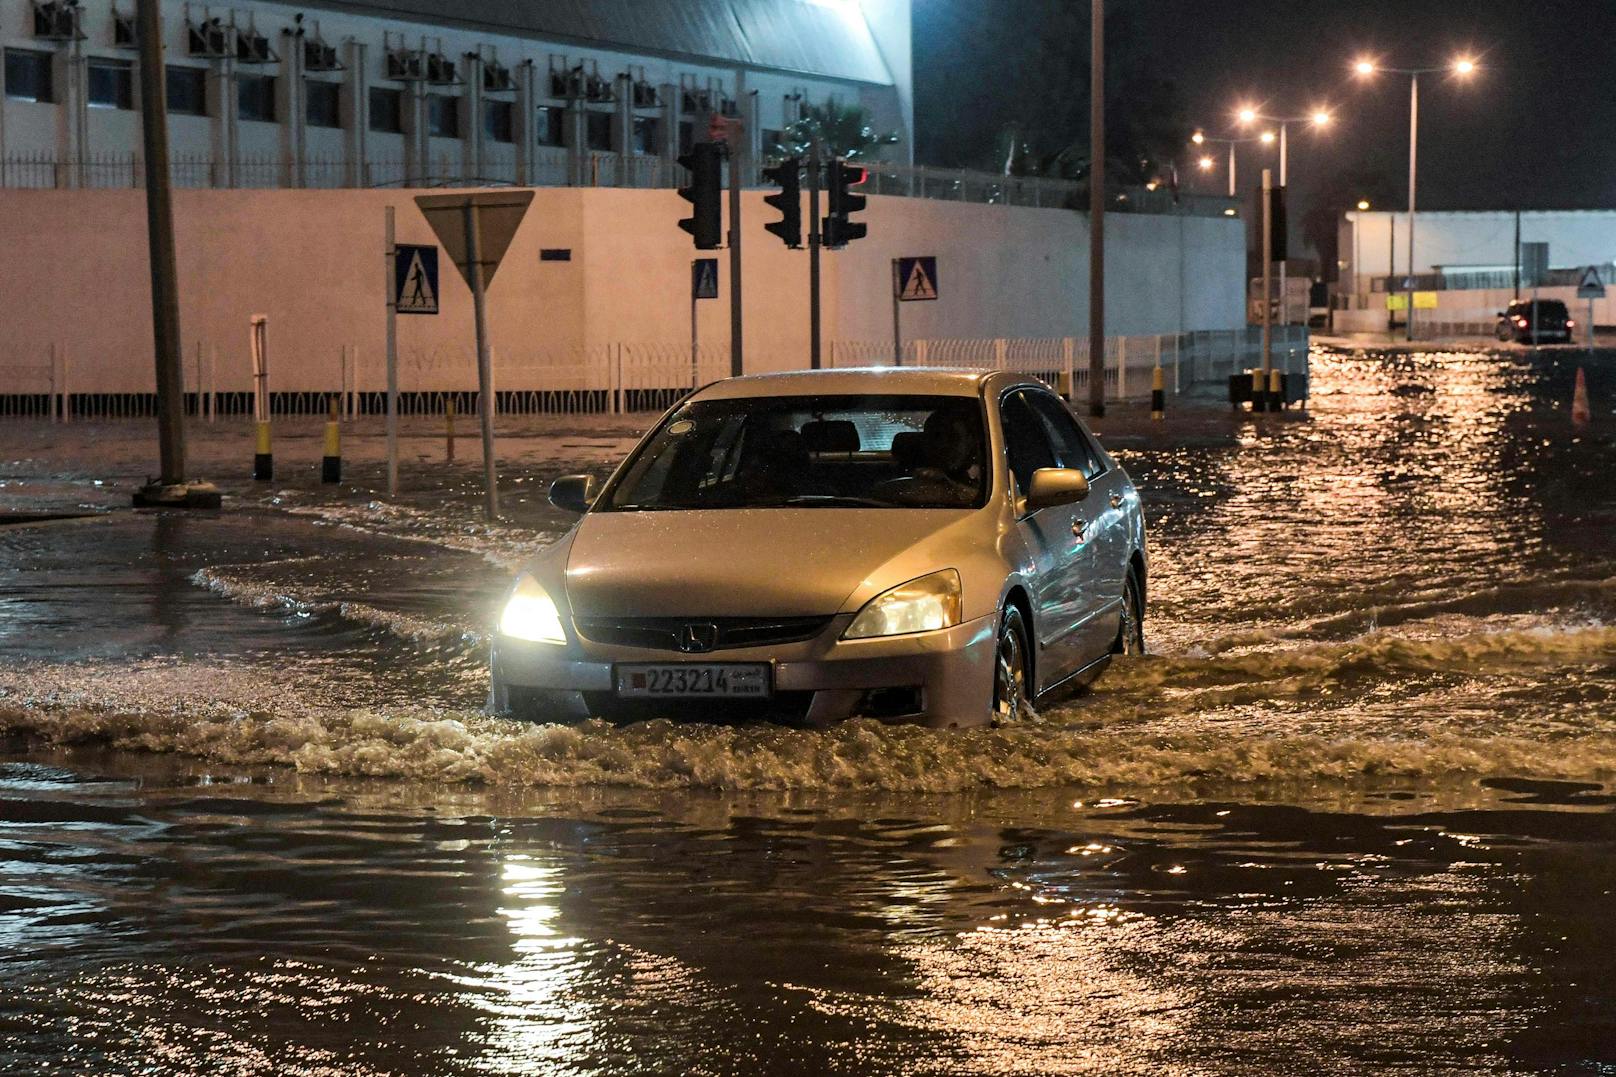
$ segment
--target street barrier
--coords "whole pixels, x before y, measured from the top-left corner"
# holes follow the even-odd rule
[[[324,446],[322,460],[322,482],[328,484],[341,483],[340,426],[338,416],[338,404],[336,396],[329,399],[328,419],[324,431]]]
[[[693,359],[689,340],[677,342],[621,342],[552,353],[501,351],[496,364],[495,414],[499,416],[641,413],[666,409],[696,387],[729,376],[728,341],[702,342]],[[386,400],[380,363],[361,369],[354,346],[317,365],[330,372],[324,385],[271,390],[266,369],[254,380],[248,356],[198,343],[187,373],[185,411],[194,418],[247,417],[264,424],[279,418],[325,419],[334,393],[349,418],[385,415]],[[1105,398],[1114,402],[1152,402],[1160,369],[1164,396],[1220,394],[1229,376],[1261,364],[1260,332],[1240,329],[1108,338],[1105,345]],[[1089,379],[1088,342],[1084,337],[911,339],[903,342],[902,366],[1010,370],[1040,377],[1071,399],[1086,399]],[[0,367],[0,417],[28,418],[148,419],[156,415],[153,392],[67,390],[64,356],[53,370],[48,362]],[[435,419],[453,409],[457,415],[481,415],[473,362],[469,354],[402,354],[399,361],[399,415]],[[824,352],[828,368],[893,366],[892,340],[827,340]],[[1272,362],[1283,373],[1306,373],[1309,338],[1305,326],[1275,327]],[[756,368],[775,370],[806,366],[805,357],[758,356]]]

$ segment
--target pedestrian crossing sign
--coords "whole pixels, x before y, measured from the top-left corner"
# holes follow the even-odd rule
[[[939,296],[936,262],[935,256],[895,258],[894,286],[896,299],[903,302],[937,300]]]
[[[701,258],[692,261],[692,291],[691,296],[693,300],[718,298],[718,262],[716,258]]]
[[[397,314],[434,315],[439,314],[438,291],[438,248],[434,245],[413,245],[397,244],[395,248],[395,306]]]

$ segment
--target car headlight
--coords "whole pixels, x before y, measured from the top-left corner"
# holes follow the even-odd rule
[[[956,626],[961,620],[961,587],[959,573],[953,569],[946,569],[907,582],[887,590],[870,601],[862,608],[844,634],[844,639],[859,639],[930,631]]]
[[[500,634],[523,640],[556,644],[565,644],[567,640],[556,604],[531,576],[525,574],[520,577],[512,594],[504,607],[499,626]]]

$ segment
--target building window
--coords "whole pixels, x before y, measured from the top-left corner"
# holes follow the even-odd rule
[[[564,126],[565,109],[554,106],[538,106],[537,117],[536,142],[540,145],[560,147],[565,145]]]
[[[340,97],[340,83],[312,80],[305,80],[306,94],[306,122],[308,126],[322,128],[341,128]]]
[[[402,119],[403,106],[402,91],[396,88],[372,87],[369,91],[369,129],[374,132],[399,134],[403,132]]]
[[[87,66],[88,90],[88,103],[90,107],[133,110],[133,69],[131,61],[91,58]]]
[[[52,55],[47,52],[8,48],[5,52],[4,62],[5,74],[5,96],[13,99],[43,103],[54,102],[52,71]]]
[[[633,120],[633,148],[635,153],[646,155],[655,155],[659,152],[658,141],[660,126],[658,119],[651,117],[642,117],[636,116]]]
[[[484,100],[482,104],[483,110],[483,130],[488,140],[499,143],[514,143],[513,116],[513,103],[506,100]]]
[[[194,67],[168,66],[166,70],[166,85],[167,111],[171,113],[198,116],[207,116],[206,89],[207,69]]]
[[[237,79],[238,105],[238,117],[243,120],[274,123],[276,119],[275,98],[275,76],[265,75],[239,75]]]
[[[611,133],[612,113],[601,111],[587,111],[585,115],[586,121],[586,145],[589,150],[608,152],[612,150]]]
[[[429,133],[432,137],[449,138],[460,138],[459,109],[459,99],[452,95],[432,94],[427,96]]]

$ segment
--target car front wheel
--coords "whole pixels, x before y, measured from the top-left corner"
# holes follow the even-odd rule
[[[1113,647],[1113,653],[1130,656],[1139,656],[1146,654],[1143,631],[1144,606],[1142,589],[1136,569],[1130,568],[1125,579],[1118,635]]]
[[[1001,614],[995,661],[993,720],[998,725],[1014,724],[1024,718],[1030,710],[1030,679],[1028,673],[1028,636],[1021,610],[1013,605],[1007,605]]]

